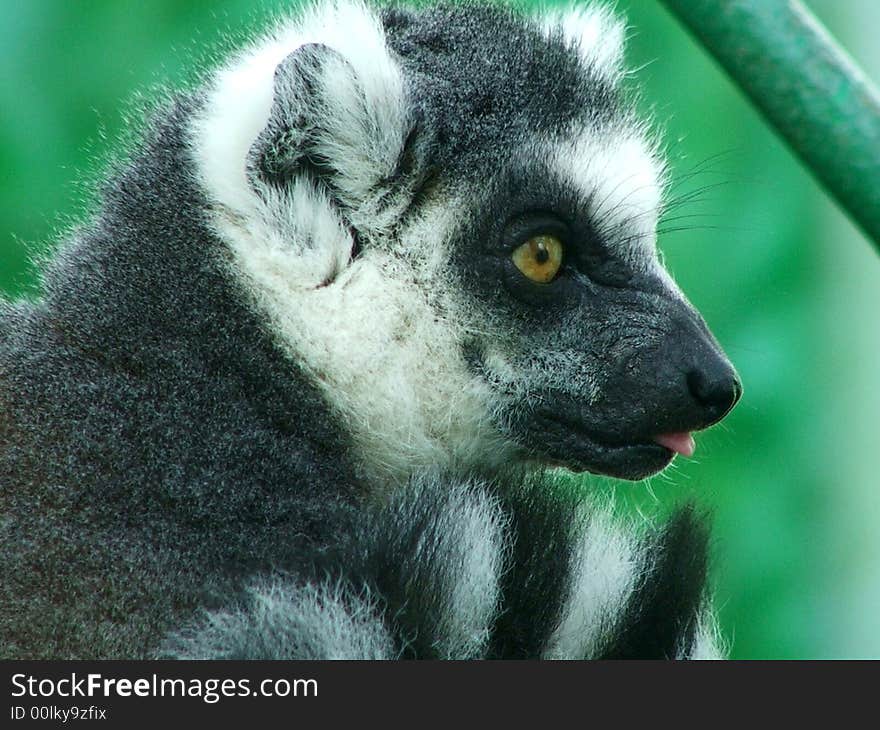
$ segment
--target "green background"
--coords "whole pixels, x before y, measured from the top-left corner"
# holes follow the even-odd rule
[[[737,658],[880,657],[880,479],[877,475],[877,415],[880,409],[880,260],[763,123],[715,65],[654,0],[619,0],[616,4],[631,26],[628,57],[643,90],[643,105],[664,132],[676,182],[672,196],[694,197],[662,223],[661,245],[669,267],[734,360],[745,384],[744,400],[724,424],[699,436],[696,455],[646,483],[632,484],[593,479],[636,512],[655,513],[689,497],[711,508],[714,518],[714,573],[723,631]],[[0,28],[0,291],[16,296],[35,291],[33,259],[86,210],[93,181],[121,146],[125,128],[140,121],[139,104],[165,86],[191,81],[213,54],[284,7],[250,0],[151,0],[147,3],[53,0],[3,1]],[[816,0],[810,4],[876,80],[880,75],[880,6],[873,0]]]

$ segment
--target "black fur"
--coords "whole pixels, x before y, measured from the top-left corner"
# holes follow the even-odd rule
[[[708,534],[704,525],[696,516],[693,507],[686,507],[677,512],[666,526],[647,541],[647,551],[652,562],[648,571],[632,596],[612,639],[605,648],[601,658],[607,659],[670,659],[689,654],[694,641],[700,607],[705,599],[705,585],[707,570]]]
[[[3,517],[0,563],[5,566],[0,588],[0,653],[7,657],[129,657],[147,654],[165,630],[205,600],[205,593],[223,593],[253,567],[279,561],[313,539],[332,540],[343,514],[364,490],[347,462],[348,442],[312,386],[278,350],[225,271],[224,252],[194,212],[206,208],[189,179],[181,137],[193,101],[183,99],[172,108],[133,161],[105,191],[103,208],[96,220],[76,233],[60,250],[45,276],[45,296],[36,303],[5,308],[0,346],[0,511]]]
[[[414,103],[423,117],[430,120],[436,140],[434,151],[436,163],[450,178],[464,177],[482,179],[485,166],[506,163],[517,143],[539,131],[560,132],[576,118],[598,125],[621,116],[621,93],[594,73],[586,73],[576,57],[526,24],[516,15],[477,3],[445,4],[411,13],[401,8],[386,14],[389,46],[402,58],[414,77],[411,87]],[[461,125],[461,118],[468,118],[469,124]]]
[[[573,545],[577,538],[575,528],[580,525],[577,515],[578,501],[566,490],[549,480],[530,478],[521,485],[509,485],[501,491],[506,509],[511,515],[512,564],[502,583],[503,610],[493,628],[489,656],[500,659],[540,659],[546,642],[559,620],[567,597],[573,564]]]

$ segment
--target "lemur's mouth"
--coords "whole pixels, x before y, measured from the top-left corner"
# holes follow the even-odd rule
[[[609,437],[590,428],[588,424],[567,417],[557,412],[541,412],[535,414],[527,449],[538,459],[579,472],[588,472],[631,480],[643,479],[666,468],[678,452],[689,456],[687,439],[692,443],[690,432],[671,433],[656,437]]]
[[[694,454],[696,445],[692,434],[720,422],[737,401],[742,390],[734,376],[719,378],[712,390],[700,382],[689,384],[684,392],[665,392],[631,393],[623,390],[597,403],[588,403],[569,394],[557,393],[546,395],[533,408],[520,410],[511,425],[511,432],[534,458],[566,467],[575,471],[586,471],[631,480],[641,479],[661,471],[678,455],[689,457]]]
[[[665,447],[671,451],[682,455],[688,457],[692,456],[695,450],[695,441],[690,431],[682,431],[681,432],[665,433],[654,437],[655,443]]]

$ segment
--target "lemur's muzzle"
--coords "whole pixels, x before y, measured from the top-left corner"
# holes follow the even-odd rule
[[[582,361],[573,357],[562,365],[572,366],[567,378],[577,382],[582,371],[596,373],[593,392],[573,392],[566,385],[540,393],[532,402],[512,412],[505,426],[530,453],[551,463],[626,479],[640,479],[664,469],[678,453],[690,457],[696,448],[692,434],[718,422],[731,410],[743,392],[737,373],[699,314],[685,299],[656,285],[653,290],[629,288],[605,289],[601,303],[594,299],[566,335],[581,347]]]
[[[656,434],[653,441],[675,452],[690,456],[695,448],[690,432],[706,428],[722,420],[742,396],[742,388],[738,375],[699,315],[688,308],[675,329],[664,351],[660,370],[664,373],[658,380],[663,384],[667,399],[678,404],[670,410],[667,424],[660,422],[658,426],[668,425],[672,428]]]

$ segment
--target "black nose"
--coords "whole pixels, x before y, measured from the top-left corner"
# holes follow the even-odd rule
[[[710,425],[722,419],[734,406],[742,395],[742,387],[734,370],[725,362],[720,362],[704,369],[696,368],[690,371],[687,376],[687,383],[690,393],[699,404],[705,409]]]

